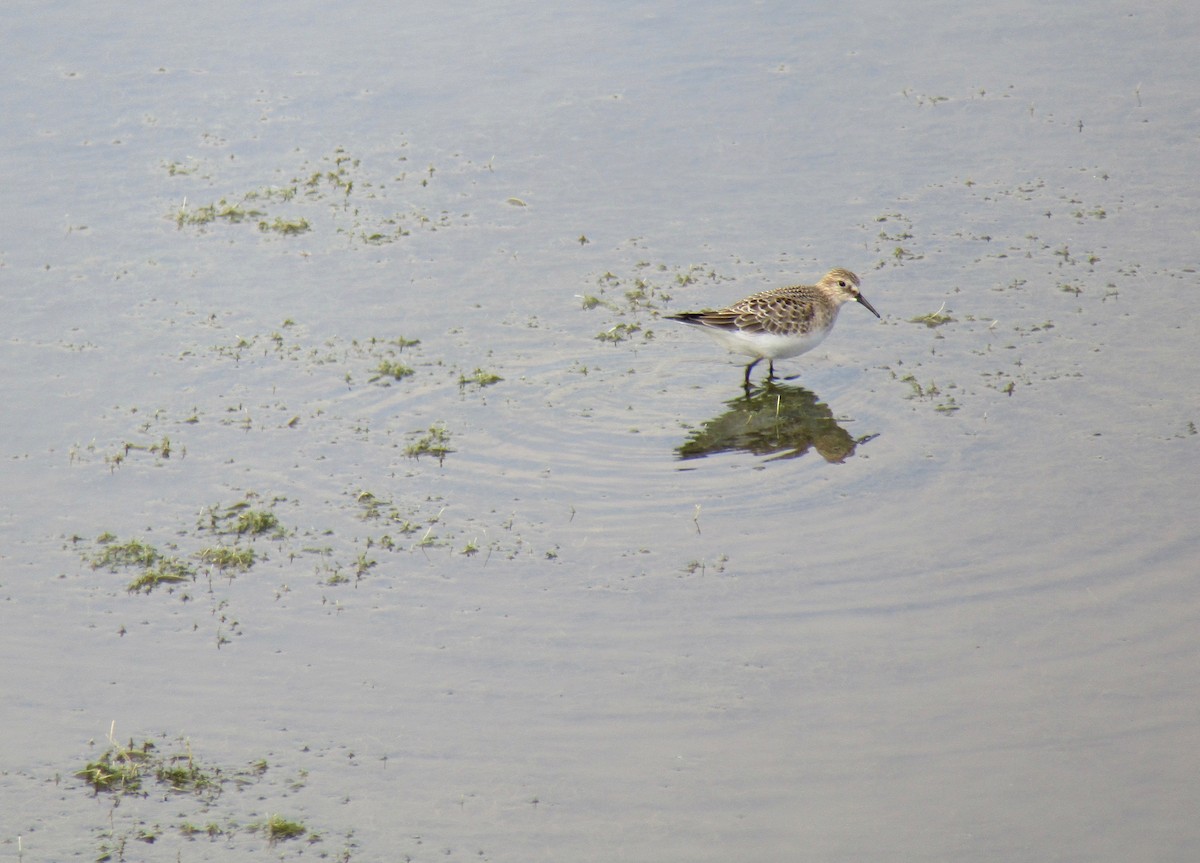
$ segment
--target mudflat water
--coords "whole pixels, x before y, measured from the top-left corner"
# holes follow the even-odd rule
[[[1196,313],[1200,11],[1189,6],[884,4],[607,4],[591,8],[301,3],[241,5],[6,4],[0,12],[2,479],[0,506],[0,848],[7,859],[671,860],[1192,860],[1200,840],[1200,628]],[[851,305],[817,351],[776,365],[785,378],[743,393],[740,361],[662,314],[723,304],[764,287],[817,278],[835,265],[855,269],[883,321]]]

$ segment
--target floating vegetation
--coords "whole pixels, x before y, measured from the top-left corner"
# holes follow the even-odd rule
[[[280,329],[264,333],[232,336],[207,348],[214,354],[238,364],[260,364],[266,361],[292,363],[318,374],[334,374],[350,386],[360,383],[386,386],[415,373],[412,364],[402,361],[401,356],[421,345],[421,340],[402,336],[387,338],[373,336],[365,339],[343,340],[331,337],[317,344],[304,342],[296,324],[285,322]],[[224,425],[241,425],[246,428],[254,427],[248,414],[240,405],[235,408],[226,407],[227,418],[220,420]],[[297,425],[306,416],[289,413],[278,420],[279,425]],[[279,409],[288,410],[285,404]]]
[[[103,523],[70,540],[91,589],[105,592],[112,609],[109,636],[144,641],[143,634],[196,632],[205,644],[231,645],[274,598],[291,604],[335,602],[333,589],[400,577],[405,568],[387,561],[388,554],[417,554],[436,548],[465,565],[485,565],[493,556],[538,558],[547,552],[511,527],[495,527],[507,514],[481,513],[468,501],[456,501],[453,509],[422,480],[433,478],[447,456],[463,448],[453,417],[426,414],[415,419],[390,411],[361,410],[364,400],[340,400],[347,386],[364,393],[371,371],[395,374],[411,366],[453,400],[469,387],[475,400],[504,379],[498,368],[422,359],[422,341],[412,333],[389,332],[352,339],[335,335],[311,336],[307,325],[282,308],[259,330],[238,332],[216,313],[195,317],[193,338],[173,341],[171,360],[214,370],[200,388],[165,407],[115,404],[102,418],[106,423],[132,424],[138,432],[118,425],[104,443],[78,443],[70,452],[72,471],[90,468],[110,481],[100,460],[105,452],[149,452],[171,459],[169,474],[177,474],[185,436],[188,448],[201,447],[207,465],[216,466],[211,483],[195,489],[199,499],[129,500],[139,513],[114,513],[122,528]],[[286,463],[277,474],[282,476],[308,456],[293,455],[297,434],[313,445],[316,461],[329,457],[326,442],[344,446],[369,441],[386,466],[371,473],[370,492],[344,488],[341,499],[300,501],[238,488],[245,469],[242,429]],[[291,404],[289,375],[315,379],[320,396]],[[637,296],[650,296],[650,289],[638,287]]]
[[[256,509],[248,498],[226,507],[211,507],[206,509],[201,521],[201,527],[219,535],[229,535],[257,537],[266,536],[273,539],[280,539],[286,536],[287,532],[275,514],[268,509]]]
[[[644,321],[663,312],[672,299],[673,291],[694,286],[703,281],[716,282],[726,280],[710,267],[699,265],[676,267],[641,260],[633,265],[631,274],[622,276],[608,270],[596,277],[594,290],[577,296],[584,311],[603,309],[618,319],[595,335],[595,339],[614,344],[634,341],[645,342],[654,339],[654,331],[645,325]]]
[[[95,830],[98,840],[92,859],[99,861],[143,860],[145,854],[133,853],[134,843],[151,844],[173,832],[186,839],[219,838],[228,852],[235,853],[239,842],[250,847],[239,850],[261,853],[263,838],[271,845],[297,838],[318,843],[323,837],[300,820],[275,813],[247,824],[242,818],[240,795],[224,796],[225,789],[244,790],[252,788],[256,800],[277,804],[306,783],[307,771],[301,770],[294,777],[269,770],[265,758],[238,767],[220,767],[206,764],[194,754],[190,740],[181,736],[171,741],[116,742],[114,722],[104,751],[70,774],[87,786],[95,797],[107,797],[112,803],[103,816],[103,826]],[[336,859],[346,862],[354,845],[347,835],[347,844]],[[126,797],[137,799],[137,805],[121,805]]]
[[[591,310],[597,307],[602,306],[612,311],[620,312],[621,308],[617,303],[594,295],[587,294],[578,296],[581,301],[581,305],[584,310]]]
[[[619,323],[608,329],[599,333],[594,337],[598,340],[615,343],[624,341],[628,339],[635,333],[641,330],[640,324],[632,323]]]
[[[148,593],[163,585],[171,585],[194,580],[196,572],[190,565],[176,557],[164,556],[154,547],[140,540],[134,539],[121,543],[111,534],[105,533],[96,542],[101,548],[87,559],[93,569],[107,569],[114,572],[122,568],[133,568],[141,570],[127,585],[128,592]]]
[[[279,537],[284,532],[277,517],[271,512],[248,509],[237,514],[234,529],[238,535],[247,534],[255,536],[271,533]]]
[[[406,210],[385,210],[389,186],[415,182],[423,189],[429,189],[435,173],[452,176],[468,175],[492,168],[465,160],[441,170],[432,165],[418,174],[401,173],[384,176],[369,170],[362,160],[337,147],[328,155],[302,163],[288,181],[280,185],[261,186],[198,206],[190,206],[186,197],[170,217],[180,229],[187,227],[206,229],[220,222],[232,225],[254,221],[261,232],[287,237],[323,230],[348,237],[352,242],[379,245],[395,242],[419,230],[434,231],[466,223],[470,215],[405,202]],[[165,164],[168,177],[186,177],[196,169],[176,162]],[[397,161],[407,162],[407,155],[397,155]],[[268,212],[287,207],[287,213]]]
[[[947,323],[954,322],[955,319],[945,312],[945,303],[943,303],[939,309],[935,312],[928,313],[909,319],[909,323],[914,323],[923,324],[930,328],[935,328]]]
[[[437,457],[440,464],[444,462],[445,456],[453,451],[448,445],[450,434],[444,425],[435,424],[405,448],[405,454],[412,458],[418,458],[423,455],[432,455]]]
[[[395,359],[395,354],[420,344],[420,340],[398,337],[390,340],[371,338],[367,343],[368,349],[387,354],[378,361],[373,371],[373,375],[368,379],[368,383],[376,383],[384,379],[400,380],[415,373],[413,368]]]
[[[478,521],[469,517],[464,524],[445,524],[442,517],[448,506],[440,497],[426,494],[400,504],[366,489],[352,493],[346,505],[357,509],[362,521],[372,522],[381,529],[340,541],[332,529],[313,527],[300,531],[284,525],[274,507],[285,499],[264,497],[252,492],[234,504],[207,506],[190,529],[187,525],[164,528],[184,546],[163,551],[141,538],[122,539],[106,532],[80,554],[93,569],[133,570],[125,589],[134,594],[148,594],[164,590],[183,601],[209,603],[218,649],[242,634],[241,622],[232,604],[241,594],[232,588],[235,577],[261,568],[266,561],[275,561],[272,571],[281,579],[273,588],[276,600],[293,591],[297,558],[317,557],[310,584],[326,588],[357,584],[378,568],[380,553],[397,553],[437,547],[459,550],[467,558],[478,555],[484,562],[497,552],[509,559],[542,552],[513,530],[511,516],[504,523],[499,538],[484,539]],[[423,432],[411,433],[404,453],[412,459],[433,455],[440,465],[451,451],[451,434],[445,424],[436,423]],[[258,544],[263,540],[279,544],[268,557]],[[261,576],[248,584],[270,590]],[[120,624],[116,632],[122,637],[133,631]],[[322,604],[329,600],[324,593],[318,598]]]
[[[953,395],[944,393],[942,388],[935,382],[921,384],[914,375],[909,374],[900,378],[901,382],[908,383],[912,389],[908,398],[934,401],[934,409],[939,412],[947,414],[957,412],[961,407]],[[955,383],[947,384],[946,389],[956,389]]]
[[[158,550],[152,546],[139,540],[130,540],[124,543],[117,543],[114,535],[106,533],[97,538],[97,544],[103,548],[93,556],[90,561],[94,568],[114,568],[129,566],[152,566],[160,557]]]
[[[272,232],[287,235],[292,235],[304,233],[310,230],[311,226],[307,219],[301,218],[288,220],[277,216],[273,221],[269,222],[263,220],[258,223],[259,230],[263,232]]]
[[[681,570],[683,574],[690,576],[698,575],[702,576],[710,572],[718,574],[724,573],[729,560],[728,555],[721,554],[714,561],[710,562],[698,559],[694,559],[690,560],[684,564]]]
[[[906,87],[900,92],[906,100],[915,102],[917,106],[932,105],[936,105],[940,103],[950,101],[949,97],[941,95],[930,95],[922,93],[918,93]]]
[[[416,372],[411,367],[395,361],[385,359],[380,361],[375,370],[375,375],[368,380],[373,383],[386,378],[390,378],[393,380],[399,380],[412,375]]]
[[[219,220],[234,224],[261,218],[268,214],[264,211],[243,206],[244,201],[230,203],[224,197],[215,203],[206,205],[193,210],[188,208],[186,198],[176,213],[174,219],[178,228],[186,226],[204,226]]]
[[[126,746],[113,744],[98,758],[89,762],[73,774],[88,783],[96,794],[103,792],[117,794],[140,791],[148,766],[152,771],[156,745],[150,741],[145,741],[139,746],[132,741]]]
[[[125,463],[130,453],[145,452],[154,455],[163,460],[170,459],[173,451],[172,444],[169,437],[165,436],[158,441],[148,444],[142,444],[124,440],[115,451],[104,455],[104,462],[114,471]],[[72,459],[79,457],[81,451],[77,447],[72,449]]]
[[[263,827],[265,833],[272,844],[285,840],[299,838],[305,835],[309,830],[301,822],[289,820],[279,815],[271,815]]]
[[[187,793],[199,795],[208,794],[216,794],[220,792],[220,771],[201,769],[189,750],[186,754],[176,754],[157,763],[154,772],[155,780],[159,783],[168,786],[171,791],[177,793]]]
[[[908,261],[923,259],[923,255],[913,251],[913,242],[916,238],[913,232],[913,223],[907,216],[898,212],[888,212],[877,216],[874,220],[876,224],[884,225],[876,234],[873,240],[872,251],[881,256],[875,266],[876,270],[888,266],[899,266]],[[865,224],[863,229],[872,230],[871,226]]]
[[[218,546],[201,550],[197,555],[202,562],[223,571],[245,572],[255,564],[256,554],[253,548],[240,548],[224,546]]]
[[[463,388],[470,384],[481,388],[493,385],[504,380],[501,376],[484,370],[481,368],[476,368],[470,376],[460,374],[458,383],[460,388]]]
[[[935,396],[941,393],[936,383],[931,383],[927,385],[922,385],[913,374],[909,374],[900,378],[901,381],[909,384],[912,388],[911,398],[926,398]]]
[[[335,563],[328,563],[320,565],[318,572],[325,573],[321,579],[321,583],[326,586],[336,586],[344,584],[357,583],[366,577],[367,573],[377,565],[377,561],[367,556],[367,552],[361,552],[351,566],[345,567]]]
[[[165,162],[160,163],[167,172],[169,176],[181,176],[193,174],[197,169],[196,165],[185,165],[177,161]]]
[[[255,505],[248,498],[227,507],[210,507],[202,514],[198,530],[233,539],[232,543],[203,545],[190,554],[165,554],[139,538],[120,542],[115,535],[106,532],[97,539],[94,550],[84,553],[83,558],[95,569],[135,569],[135,575],[127,585],[127,592],[149,594],[164,586],[171,594],[179,584],[195,582],[206,573],[209,587],[203,594],[189,590],[179,592],[179,597],[185,602],[197,599],[197,594],[208,597],[212,603],[212,613],[217,623],[217,647],[229,643],[228,633],[240,634],[239,623],[229,612],[227,599],[221,596],[213,581],[214,574],[222,574],[229,578],[248,571],[264,558],[254,548],[241,544],[244,539],[252,541],[263,538],[281,541],[288,537],[288,532],[273,512]],[[123,636],[128,631],[122,626],[118,632]]]
[[[137,577],[130,582],[127,588],[129,592],[151,593],[157,587],[193,581],[195,577],[194,569],[189,565],[175,558],[165,558],[147,568]]]
[[[425,516],[415,509],[403,512],[392,501],[379,498],[369,491],[362,491],[356,494],[356,500],[361,508],[361,517],[365,520],[382,520],[401,535],[407,536],[417,533],[440,520],[444,507],[440,507],[437,513],[431,516]],[[368,539],[368,545],[378,545],[387,550],[395,550],[398,546],[389,534],[385,534],[377,540]]]
[[[332,161],[332,167],[312,172],[304,181],[304,185],[311,191],[324,185],[336,190],[342,191],[347,197],[353,189],[354,183],[350,173],[351,169],[358,170],[362,161],[346,153],[343,148],[337,147],[331,157],[326,157],[326,161]]]
[[[356,496],[356,501],[363,509],[363,518],[377,518],[382,517],[386,507],[391,509],[392,513],[395,511],[390,501],[385,501],[380,499],[373,493],[369,491],[359,491]]]
[[[153,741],[146,740],[137,745],[131,738],[128,744],[121,744],[112,739],[110,730],[109,747],[96,759],[89,762],[74,774],[88,783],[96,794],[105,793],[120,795],[142,791],[146,784],[152,782],[165,786],[172,792],[196,795],[210,800],[220,793],[222,784],[226,781],[220,770],[202,767],[193,756],[188,740],[179,740],[182,751],[171,754],[162,753]]]

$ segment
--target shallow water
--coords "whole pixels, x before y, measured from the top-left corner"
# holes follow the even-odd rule
[[[341,859],[657,860],[814,858],[1188,860],[1198,840],[1195,497],[1198,360],[1187,310],[1196,292],[1196,12],[1128,12],[1107,6],[895,9],[623,6],[574,13],[516,4],[456,16],[442,7],[342,13],[292,3],[253,10],[5,6],[1,197],[5,489],[0,515],[6,733],[0,739],[0,841],[13,856],[194,860],[323,854]],[[883,321],[850,306],[819,350],[777,366],[790,380],[744,397],[739,360],[659,314],[720,304],[768,286],[814,278],[835,265],[854,269]],[[223,775],[220,795],[180,793],[148,778],[144,795],[97,793],[74,774],[111,746],[147,740]],[[106,547],[137,539],[190,566],[194,581],[130,593],[138,568],[91,566]],[[241,505],[275,517],[281,530],[255,537],[230,531]],[[269,844],[261,824],[272,814],[302,821],[309,838]],[[222,571],[199,555],[222,547],[256,554],[248,572]],[[240,206],[225,217],[201,223],[205,205]],[[384,361],[413,370],[399,380],[379,376]],[[932,328],[911,319],[939,311],[953,319]],[[450,451],[408,455],[423,439]]]

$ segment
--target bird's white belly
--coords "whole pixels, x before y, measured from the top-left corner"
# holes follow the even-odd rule
[[[815,330],[809,333],[793,335],[782,335],[745,332],[706,328],[705,331],[729,350],[755,358],[782,359],[798,356],[816,347],[827,335],[828,330]]]

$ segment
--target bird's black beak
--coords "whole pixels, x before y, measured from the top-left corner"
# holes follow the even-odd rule
[[[877,317],[881,319],[881,316],[871,304],[861,294],[856,297],[857,302],[862,305]]]

